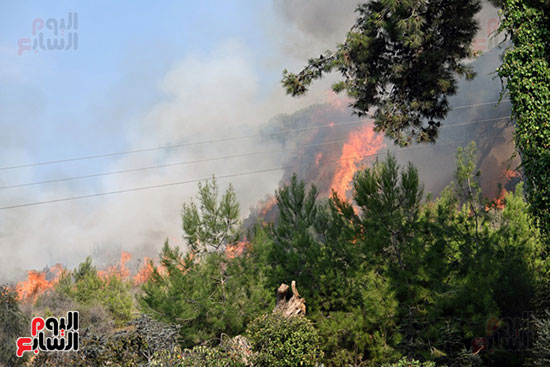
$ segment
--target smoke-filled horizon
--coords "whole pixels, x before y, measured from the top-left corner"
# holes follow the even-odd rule
[[[322,52],[343,38],[354,20],[355,1],[340,2],[285,0],[262,6],[242,2],[243,13],[214,14],[211,24],[186,29],[189,35],[167,34],[163,24],[148,33],[134,25],[132,19],[140,15],[120,10],[114,13],[125,16],[108,20],[122,39],[110,38],[101,24],[97,9],[78,9],[81,21],[80,49],[71,54],[15,55],[16,38],[25,36],[36,13],[12,5],[17,16],[2,27],[12,27],[0,41],[0,52],[3,56],[0,70],[1,143],[0,166],[50,160],[263,133],[279,129],[357,120],[345,106],[346,98],[329,93],[331,78],[316,84],[307,97],[295,99],[285,95],[279,81],[282,69],[298,69],[313,54]],[[272,194],[292,171],[301,171],[304,177],[331,186],[335,173],[315,174],[315,159],[318,167],[330,159],[343,158],[343,143],[302,150],[296,147],[348,139],[362,127],[351,125],[332,129],[307,130],[282,139],[257,137],[54,165],[0,171],[0,186],[39,181],[264,151],[280,152],[263,154],[27,187],[0,190],[0,206],[5,206],[210,177],[295,165],[291,168],[218,180],[222,190],[231,182],[236,190],[243,220],[256,203]],[[183,247],[180,213],[182,203],[194,198],[197,184],[192,184],[0,211],[0,281],[14,281],[24,276],[26,271],[60,263],[72,268],[90,254],[98,264],[111,263],[125,250],[135,257],[155,256],[165,239]],[[482,153],[492,159],[487,168],[500,167],[510,152],[510,135],[480,124],[441,130],[441,143],[429,148],[397,155],[402,163],[411,158],[418,167],[429,191],[437,191],[451,180],[456,145],[444,145],[450,141],[465,141],[489,133],[489,138],[483,141]],[[476,60],[478,78],[472,82],[461,82],[459,94],[451,101],[456,107],[497,100],[501,84],[489,75],[499,63],[497,49]],[[458,123],[508,115],[509,107],[460,109],[450,115],[445,123]],[[480,37],[475,41],[481,51],[493,48],[495,41],[486,37],[493,27],[496,10],[488,8],[482,11]],[[176,24],[178,11],[202,14],[203,9],[193,7],[162,15],[167,24]],[[67,10],[58,5],[53,10],[37,7],[41,17],[64,16]],[[130,36],[133,32],[154,48],[154,53]],[[158,25],[162,16],[153,11],[147,21]],[[92,48],[94,38],[102,36],[105,42]],[[385,141],[385,146],[394,150],[391,142]],[[140,8],[133,11],[147,13],[148,9]],[[497,138],[501,140],[497,146],[490,145]],[[110,60],[108,52],[119,57]]]

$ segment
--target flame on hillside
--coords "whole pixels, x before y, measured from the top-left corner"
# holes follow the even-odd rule
[[[131,258],[130,253],[123,251],[120,258],[119,262],[106,268],[105,270],[99,270],[97,273],[100,278],[104,280],[114,276],[122,280],[128,279],[130,272],[126,265]]]
[[[232,259],[236,257],[242,256],[246,251],[248,249],[252,246],[251,245],[245,238],[245,240],[237,242],[236,244],[228,244],[225,250],[225,254],[228,259]]]
[[[383,136],[376,133],[372,125],[368,124],[358,130],[351,132],[348,141],[342,146],[342,151],[336,172],[332,180],[331,187],[341,198],[345,198],[346,194],[349,189],[355,173],[360,168],[359,164],[364,161],[367,156],[374,155],[385,146],[383,142]]]
[[[33,270],[28,271],[27,279],[21,281],[16,284],[15,289],[18,301],[26,303],[34,303],[39,296],[52,289],[57,285],[62,275],[69,272],[61,263],[41,271]],[[97,276],[104,281],[115,277],[121,280],[130,281],[133,285],[138,286],[146,282],[151,276],[153,272],[153,266],[155,266],[150,258],[145,257],[141,266],[132,277],[128,264],[132,257],[130,253],[122,251],[119,262],[97,271]],[[160,274],[164,274],[165,270],[161,265],[157,265],[157,270]]]
[[[499,193],[498,197],[495,198],[492,205],[496,208],[501,210],[505,208],[506,204],[506,195],[508,194],[508,190],[506,188],[502,187]],[[503,176],[503,186],[505,186],[515,179],[521,178],[521,173],[516,170],[512,170],[508,169],[504,172]],[[486,210],[490,209],[486,206]]]
[[[140,285],[145,283],[151,276],[153,272],[154,266],[151,259],[148,257],[144,257],[142,266],[139,268],[138,272],[134,275],[133,279],[133,283],[136,285]]]
[[[42,272],[33,270],[28,271],[28,275],[26,280],[18,283],[15,288],[18,301],[30,301],[34,302],[37,298],[39,296],[48,290],[53,288],[58,282],[65,269],[60,263]]]

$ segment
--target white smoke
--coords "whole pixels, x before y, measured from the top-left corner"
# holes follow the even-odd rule
[[[27,269],[38,269],[60,263],[73,267],[91,253],[97,263],[113,262],[123,249],[137,256],[155,256],[165,238],[183,247],[180,213],[182,203],[195,196],[197,183],[191,184],[6,210],[0,211],[0,251],[5,255],[0,258],[0,279],[5,280],[21,279]],[[326,85],[318,86],[307,98],[291,99],[278,85],[268,92],[260,91],[260,81],[251,54],[243,44],[236,40],[228,40],[209,53],[190,55],[169,69],[157,86],[163,96],[162,100],[132,124],[123,139],[130,142],[128,150],[224,138],[258,134],[260,128],[275,114],[294,111],[321,99]],[[35,187],[29,190],[16,190],[2,196],[3,205],[9,205],[177,182],[279,167],[285,154],[273,153],[162,168],[97,178],[91,183],[85,180]],[[268,144],[257,137],[128,155],[112,160],[110,165],[100,171],[110,171],[207,159],[243,153],[281,150],[276,143]],[[218,180],[222,191],[230,181],[235,187],[241,206],[242,215],[246,216],[249,208],[268,193],[272,193],[280,179],[282,171],[269,172]],[[24,161],[18,145],[14,144],[3,152],[4,161]],[[3,184],[33,181],[33,169],[29,169]],[[25,126],[22,131],[11,128],[9,138],[17,141],[16,136],[24,136]],[[53,169],[52,178],[60,176]]]

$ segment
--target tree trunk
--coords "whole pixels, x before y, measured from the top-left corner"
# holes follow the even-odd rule
[[[304,316],[306,313],[305,299],[300,296],[296,288],[296,282],[293,280],[291,283],[292,295],[287,301],[287,295],[289,286],[285,284],[281,284],[277,291],[277,303],[273,311],[275,313],[277,313],[284,317],[299,316],[297,315]]]

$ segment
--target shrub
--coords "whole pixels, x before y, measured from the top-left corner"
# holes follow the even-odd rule
[[[188,349],[183,351],[178,347],[171,349],[165,349],[156,353],[150,366],[157,367],[244,367],[245,364],[233,358],[225,351],[221,348],[217,347],[196,346],[192,349]]]
[[[251,343],[254,354],[252,358],[254,366],[263,367],[291,367],[298,366],[311,367],[316,366],[321,359],[323,355],[320,349],[321,341],[317,331],[309,320],[303,317],[298,317],[282,318],[275,315],[267,315],[258,318],[251,323],[247,331],[248,337]]]
[[[417,360],[410,360],[404,357],[400,360],[394,363],[389,364],[385,364],[384,367],[434,367],[436,366],[434,362],[432,361],[421,362]]]
[[[534,322],[536,331],[536,337],[531,353],[530,365],[534,367],[542,366],[546,366],[550,365],[550,311],[546,310],[546,318],[536,318]]]
[[[27,323],[25,317],[19,308],[13,289],[7,286],[0,286],[0,366],[20,366],[24,361],[24,359],[16,357],[16,338],[27,335]]]

